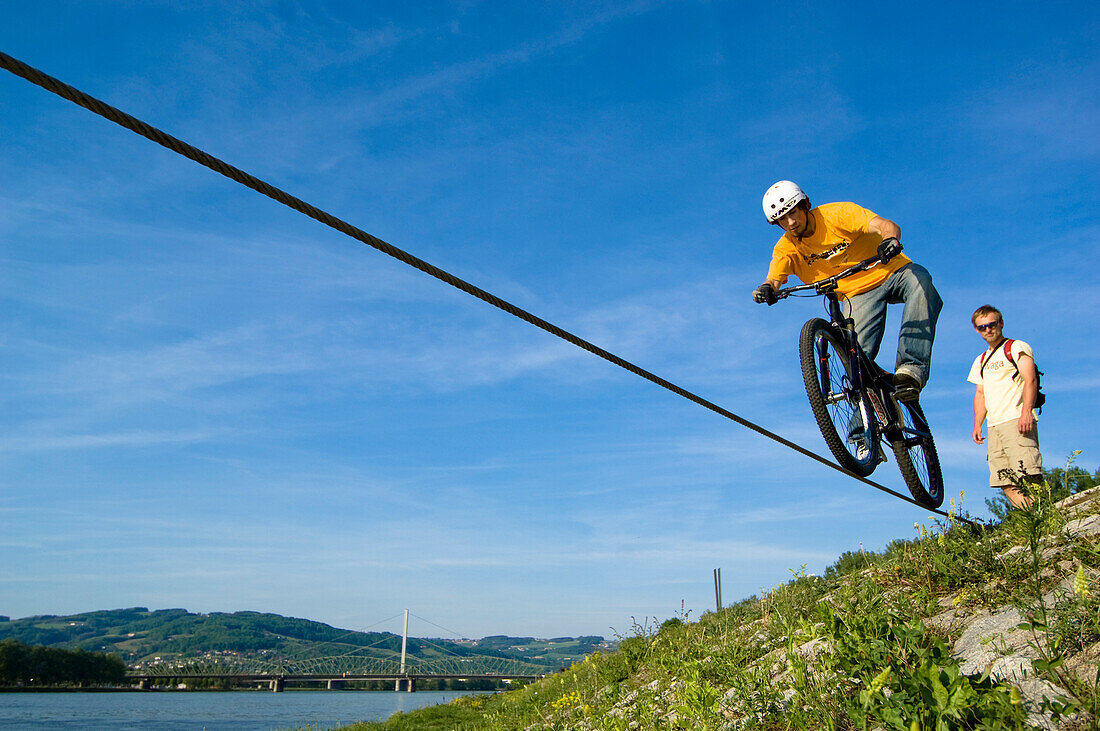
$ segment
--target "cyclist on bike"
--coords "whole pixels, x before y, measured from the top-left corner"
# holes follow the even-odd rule
[[[900,253],[900,229],[897,224],[853,203],[846,202],[830,203],[812,208],[805,192],[793,182],[784,180],[776,183],[768,189],[763,198],[763,209],[768,222],[782,227],[785,232],[775,245],[767,279],[753,293],[754,302],[772,304],[777,301],[775,293],[793,273],[806,284],[826,278],[878,253],[884,260],[883,264],[842,280],[837,285],[837,296],[848,301],[859,344],[872,360],[876,357],[884,333],[887,304],[904,303],[894,377],[897,399],[905,401],[915,401],[928,379],[933,340],[942,302],[927,270]]]

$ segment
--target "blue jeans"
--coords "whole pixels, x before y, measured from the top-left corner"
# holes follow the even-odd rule
[[[883,284],[872,290],[852,297],[848,300],[858,342],[871,360],[876,358],[885,329],[887,304],[904,303],[895,369],[904,365],[918,371],[922,384],[928,383],[931,354],[937,320],[943,304],[928,271],[917,263],[909,263],[891,275]]]

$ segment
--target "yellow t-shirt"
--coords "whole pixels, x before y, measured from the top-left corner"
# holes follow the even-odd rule
[[[800,239],[785,233],[775,245],[767,278],[784,283],[792,273],[805,283],[811,283],[831,276],[874,255],[883,237],[867,230],[867,224],[877,215],[853,203],[842,202],[824,204],[809,211],[816,224],[814,235]],[[902,253],[885,263],[838,281],[837,293],[842,297],[849,297],[869,291],[880,285],[894,272],[912,261]]]

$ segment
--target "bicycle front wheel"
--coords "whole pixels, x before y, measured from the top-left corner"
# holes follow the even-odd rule
[[[896,457],[900,471],[912,495],[916,501],[929,508],[938,508],[944,501],[944,488],[941,468],[934,442],[922,409],[917,402],[895,402],[899,413],[900,432],[891,439],[891,447]]]
[[[840,466],[860,476],[871,475],[880,460],[878,430],[878,423],[865,393],[855,389],[846,345],[842,337],[830,323],[818,318],[807,322],[802,329],[800,340],[800,356],[806,391],[817,423],[827,445]]]

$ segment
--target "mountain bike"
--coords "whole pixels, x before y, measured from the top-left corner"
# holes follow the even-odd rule
[[[859,345],[852,320],[844,317],[840,301],[836,293],[837,281],[885,262],[879,255],[865,260],[831,277],[813,283],[783,288],[774,292],[777,300],[811,291],[824,297],[830,320],[816,318],[806,322],[801,332],[799,351],[806,392],[818,426],[830,450],[840,466],[861,477],[869,476],[885,458],[883,441],[892,449],[905,482],[915,500],[928,508],[938,508],[944,500],[943,478],[937,451],[923,410],[915,400],[898,401],[895,392],[892,375],[868,357]]]

